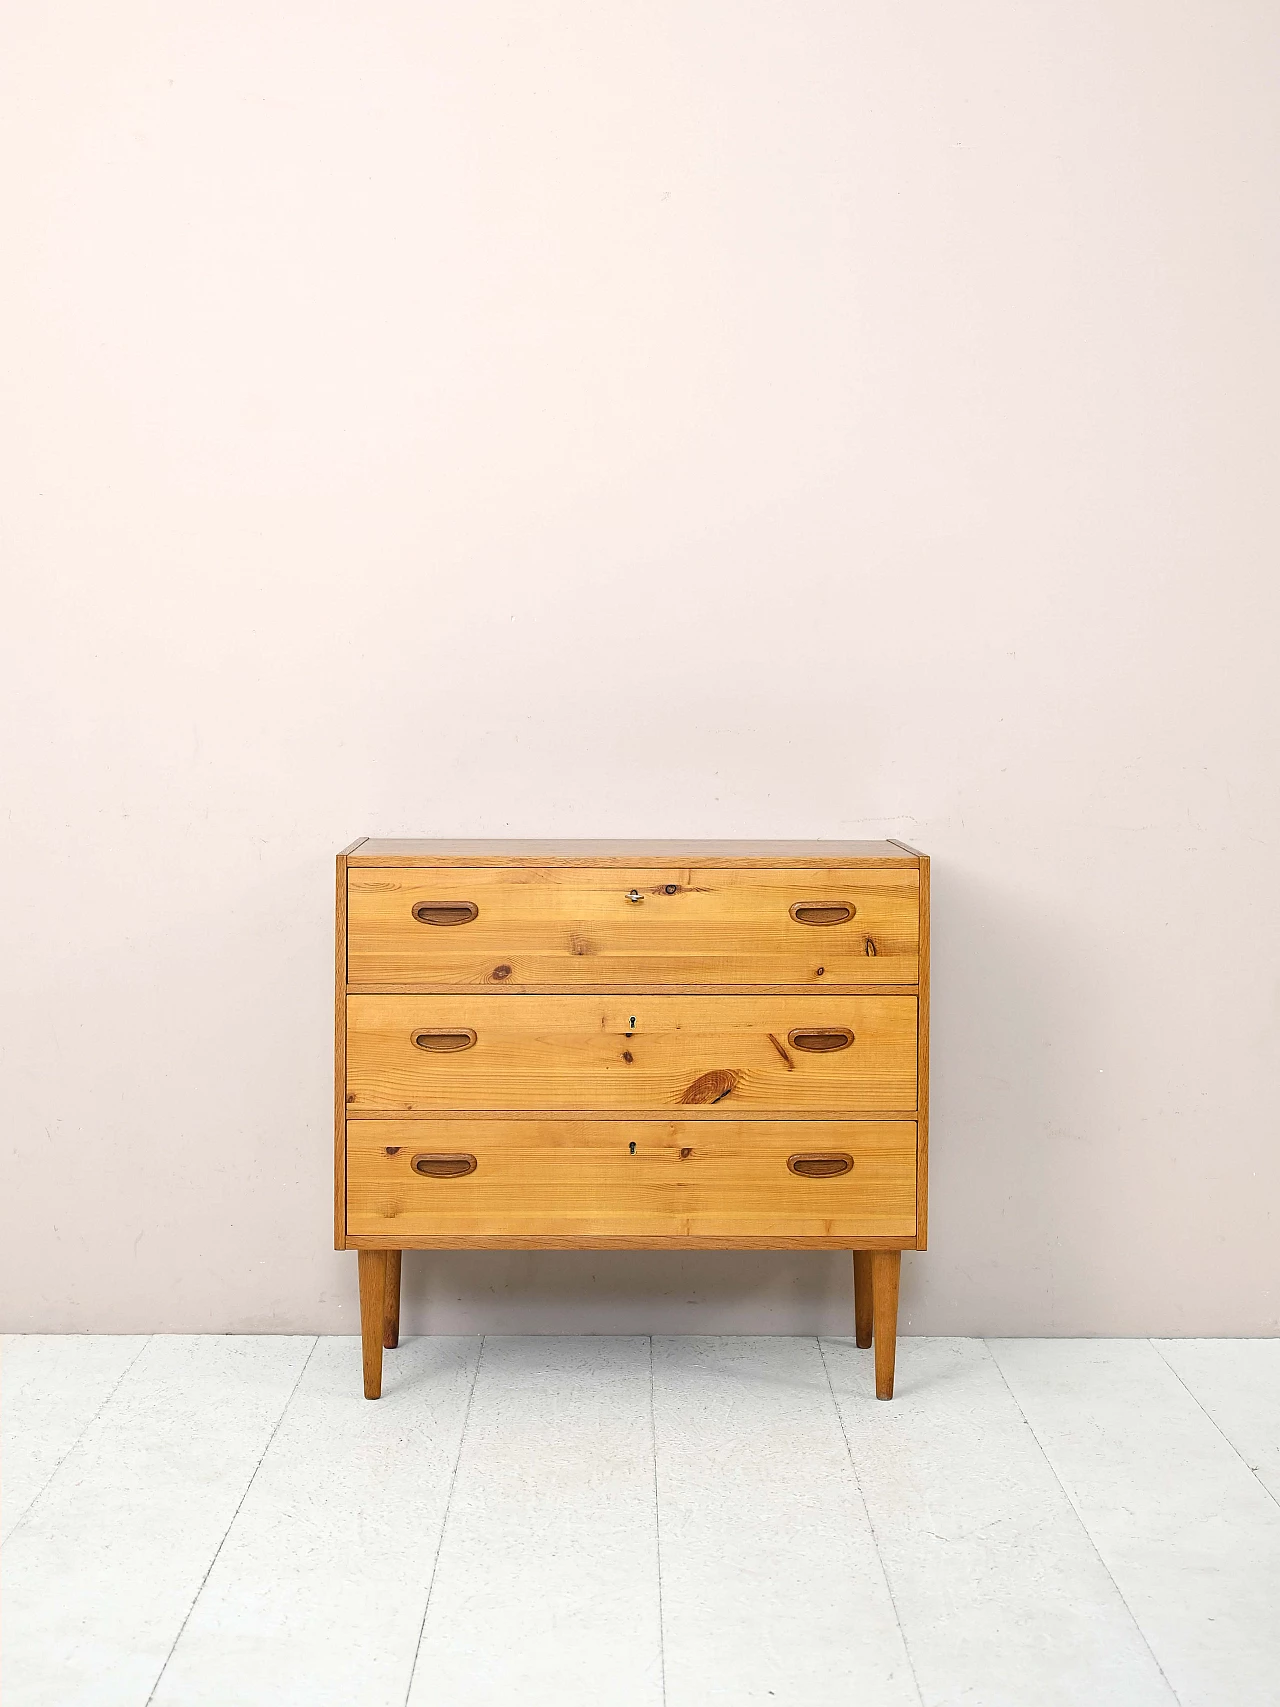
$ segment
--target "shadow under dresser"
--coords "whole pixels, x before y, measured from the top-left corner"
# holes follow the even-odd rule
[[[926,1248],[929,859],[898,842],[357,841],[337,858],[335,1113],[335,1248],[358,1250],[365,1396],[380,1396],[383,1350],[398,1343],[401,1254],[405,1249],[849,1249],[853,1254],[856,1343],[874,1347],[876,1394],[892,1397],[901,1250]]]

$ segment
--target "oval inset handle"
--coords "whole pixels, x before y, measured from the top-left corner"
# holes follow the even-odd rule
[[[797,902],[789,908],[790,917],[799,924],[815,926],[828,926],[840,924],[851,920],[857,911],[853,904],[818,902]]]
[[[806,1052],[821,1053],[835,1052],[849,1047],[855,1040],[854,1033],[848,1027],[811,1027],[794,1029],[788,1033],[788,1041],[795,1049]]]
[[[478,906],[473,902],[419,902],[412,907],[412,914],[416,921],[426,924],[440,926],[462,925],[474,921],[478,916]]]
[[[419,1153],[412,1158],[412,1167],[415,1172],[428,1177],[441,1179],[461,1177],[477,1170],[477,1158],[471,1154]]]
[[[476,1045],[477,1033],[469,1028],[451,1029],[421,1029],[412,1034],[412,1043],[423,1051],[444,1053],[461,1051]]]
[[[800,1177],[822,1179],[836,1177],[852,1170],[854,1163],[852,1156],[846,1153],[812,1153],[791,1155],[786,1163],[789,1170]]]

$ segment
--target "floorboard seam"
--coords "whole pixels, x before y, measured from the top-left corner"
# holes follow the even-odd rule
[[[264,1461],[290,1407],[304,1374],[319,1343],[319,1336],[314,1336],[312,1345],[256,1463],[249,1477],[228,1523],[176,1634],[145,1703],[145,1707],[150,1707],[192,1614]]]
[[[987,1340],[983,1338],[981,1342],[996,1369],[1011,1399],[1047,1465],[1062,1491],[1099,1563],[1114,1587],[1118,1597],[1174,1701],[1182,1707],[1181,1699],[1164,1669],[1149,1640],[1103,1555],[1070,1489],[1059,1474],[1053,1461],[1008,1381],[1004,1371]]]
[[[75,1450],[110,1402],[127,1376],[153,1340],[154,1335],[147,1335],[138,1350],[117,1379],[92,1416],[76,1436],[73,1442],[56,1462],[45,1482],[33,1497],[4,1540],[5,1546],[27,1521],[62,1466]]]
[[[1263,1492],[1279,1507],[1280,1501],[1259,1475],[1255,1467],[1249,1465],[1248,1461],[1194,1392],[1177,1369],[1165,1356],[1158,1342],[1153,1339],[1148,1342],[1211,1424],[1249,1472]]]
[[[653,1460],[653,1479],[657,1581],[658,1620],[661,1698],[664,1707],[667,1699],[665,1668],[665,1635],[663,1605],[661,1535],[654,1371],[654,1338],[652,1333],[649,1337],[649,1372],[651,1437]]]
[[[480,1340],[447,1494],[434,1556],[416,1645],[405,1692],[404,1707],[408,1706],[419,1658],[450,1511],[470,1417],[475,1390],[487,1335],[481,1335]]]
[[[918,1702],[924,1707],[922,1690],[901,1618],[887,1567],[880,1546],[879,1540],[857,1469],[842,1410],[836,1395],[821,1336],[815,1338],[840,1432],[843,1439],[850,1468],[871,1536],[897,1626]]]

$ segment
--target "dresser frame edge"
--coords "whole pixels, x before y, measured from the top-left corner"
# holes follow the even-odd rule
[[[708,1235],[512,1235],[452,1234],[407,1236],[403,1234],[353,1235],[346,1242],[349,1249],[388,1250],[660,1250],[702,1249],[707,1250],[912,1250],[918,1248],[912,1235],[866,1235],[851,1237],[762,1235],[758,1236]]]
[[[917,1235],[915,1248],[922,1251],[927,1248],[928,1214],[930,1008],[930,857],[922,854],[919,858],[919,951],[917,1107]]]
[[[362,835],[336,855],[335,925],[334,1146],[334,1249],[349,1249],[346,1234],[346,1002],[348,969],[347,946],[347,877],[348,857],[370,838]]]

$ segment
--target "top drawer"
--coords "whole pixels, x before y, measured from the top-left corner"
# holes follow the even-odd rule
[[[835,990],[865,985],[913,985],[918,981],[919,875],[915,868],[805,869],[502,868],[353,868],[348,871],[348,982],[356,988],[545,991],[731,988]]]

